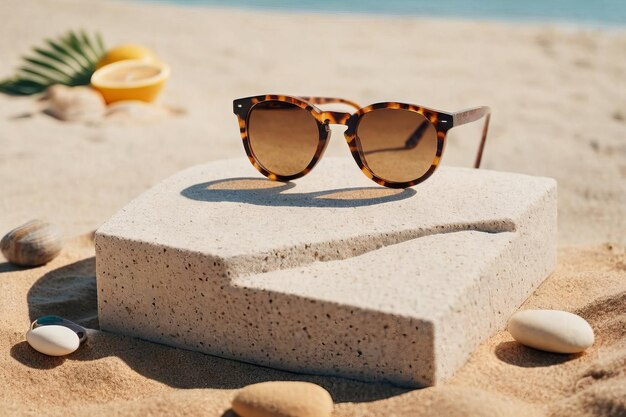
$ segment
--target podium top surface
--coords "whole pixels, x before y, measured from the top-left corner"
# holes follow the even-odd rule
[[[288,251],[313,245],[326,245],[361,246],[369,241],[376,248],[418,237],[467,230],[490,233],[516,231],[516,219],[534,202],[555,186],[553,179],[484,170],[449,167],[442,167],[427,181],[413,188],[402,190],[383,188],[366,178],[350,158],[324,158],[309,175],[290,183],[273,182],[261,177],[245,159],[227,160],[192,167],[169,178],[136,198],[98,229],[97,234],[160,245],[181,250],[208,254],[224,259],[277,251]]]

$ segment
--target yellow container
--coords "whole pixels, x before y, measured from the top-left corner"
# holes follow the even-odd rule
[[[94,88],[101,93],[107,103],[111,103],[124,100],[138,100],[146,102],[150,102],[154,101],[162,89],[170,74],[170,69],[166,64],[157,61],[137,60],[124,60],[106,65],[94,72],[91,79],[91,83]]]
[[[97,64],[95,69],[98,69],[106,65],[124,60],[134,59],[151,60],[156,60],[155,54],[149,49],[137,44],[123,44],[107,51]]]

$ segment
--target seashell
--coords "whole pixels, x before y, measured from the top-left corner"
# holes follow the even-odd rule
[[[78,349],[79,345],[79,338],[74,331],[66,327],[58,325],[49,325],[30,329],[26,334],[26,340],[31,347],[41,353],[51,356],[63,356],[71,353]]]
[[[150,122],[170,116],[171,112],[167,108],[137,100],[125,100],[110,104],[106,112],[106,118],[112,120],[135,122],[141,122],[143,123]]]
[[[54,117],[64,121],[97,121],[103,118],[106,110],[106,105],[104,99],[100,93],[89,87],[80,86],[78,87],[68,87],[60,84],[49,87],[43,98],[45,104],[44,112]]]
[[[60,231],[54,226],[42,220],[33,220],[11,231],[4,236],[0,242],[0,249],[7,260],[14,264],[24,266],[37,266],[45,264],[53,259],[58,255],[62,248],[62,239]]]
[[[331,395],[323,388],[313,383],[290,381],[270,381],[249,385],[240,390],[232,401],[232,409],[239,417],[267,417],[271,416],[292,417],[330,417],[333,409],[333,401]]]
[[[556,310],[523,310],[513,315],[508,322],[508,330],[515,340],[524,345],[540,350],[557,353],[580,353],[594,344],[594,334],[593,330],[587,321],[578,315],[564,311]]]

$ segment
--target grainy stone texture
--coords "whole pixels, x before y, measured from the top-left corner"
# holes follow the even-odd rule
[[[363,176],[351,159],[325,158],[311,174],[289,185],[263,180],[246,160],[221,161],[188,169],[168,179],[131,202],[96,232],[96,244],[99,321],[102,329],[221,356],[294,371],[337,375],[366,380],[386,381],[403,386],[431,385],[450,377],[484,339],[505,327],[507,319],[554,268],[556,259],[556,182],[550,179],[490,171],[443,167],[429,180],[411,190],[390,190],[378,186]]]

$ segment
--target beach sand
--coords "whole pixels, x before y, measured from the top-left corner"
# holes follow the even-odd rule
[[[371,384],[339,378],[293,374],[93,330],[86,344],[66,358],[47,357],[31,349],[24,340],[24,334],[31,320],[52,311],[90,328],[97,328],[97,315],[94,248],[89,235],[72,240],[59,257],[44,267],[22,270],[0,263],[0,292],[3,296],[0,313],[0,415],[101,416],[127,415],[224,416],[236,390],[250,383],[273,380],[302,380],[319,384],[329,391],[336,403],[334,416],[563,416],[623,416],[626,409],[626,293],[624,289],[626,258],[623,247],[605,245],[590,249],[564,249],[559,252],[559,266],[525,304],[523,308],[553,308],[576,312],[588,320],[596,333],[597,343],[582,355],[560,355],[541,352],[520,346],[503,330],[478,348],[467,363],[448,383],[435,387],[410,391],[385,385]]]
[[[0,29],[0,78],[10,75],[30,47],[75,27],[101,31],[108,46],[130,41],[148,45],[173,67],[161,103],[184,113],[155,123],[65,123],[39,113],[34,99],[0,96],[0,234],[32,218],[44,217],[59,225],[71,239],[61,255],[43,268],[17,269],[0,261],[0,415],[224,415],[237,388],[257,381],[291,379],[314,381],[328,389],[337,403],[335,416],[484,416],[625,416],[626,408],[626,178],[626,32],[541,25],[364,16],[332,16],[195,8],[81,0],[3,0],[0,11],[6,17]],[[345,97],[363,105],[386,100],[402,101],[450,111],[485,103],[494,109],[492,127],[484,154],[484,168],[555,177],[559,186],[559,268],[526,303],[524,307],[565,309],[582,315],[595,327],[597,343],[581,356],[552,355],[520,347],[503,331],[484,343],[454,378],[438,387],[410,391],[342,379],[290,374],[93,330],[87,345],[65,359],[44,357],[31,349],[23,339],[30,321],[43,314],[59,314],[97,330],[94,248],[89,233],[134,197],[167,176],[195,164],[228,157],[244,157],[231,99],[265,93],[277,93]],[[479,125],[451,132],[443,164],[471,166],[479,137]],[[341,131],[334,131],[327,155],[349,155]],[[309,175],[333,175],[315,170]],[[259,176],[251,166],[250,176]]]

